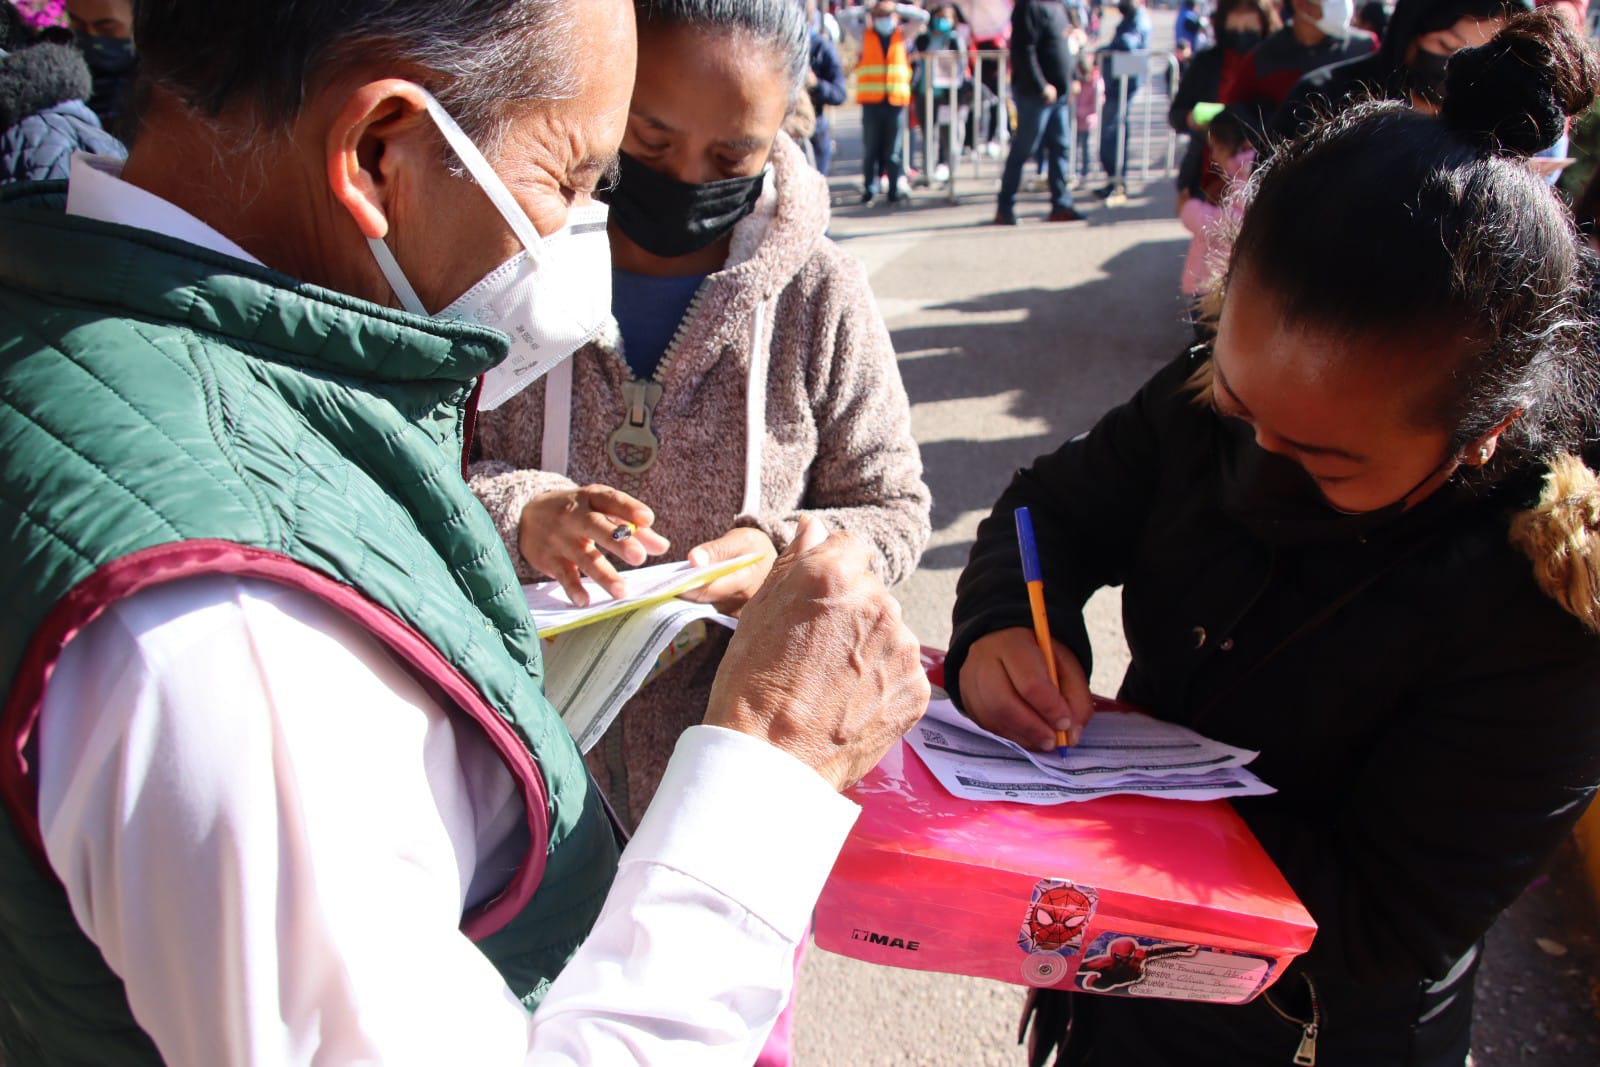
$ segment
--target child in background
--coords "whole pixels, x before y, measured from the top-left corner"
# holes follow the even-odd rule
[[[1179,192],[1179,219],[1192,235],[1182,274],[1181,290],[1188,303],[1192,306],[1225,261],[1227,222],[1238,223],[1237,207],[1231,194],[1235,187],[1247,180],[1255,161],[1256,151],[1244,123],[1231,113],[1224,112],[1211,121],[1206,133],[1210,158],[1225,183],[1220,205],[1184,191]]]
[[[1091,163],[1091,146],[1105,98],[1105,84],[1100,68],[1092,53],[1086,49],[1080,53],[1078,68],[1078,91],[1074,103],[1077,167],[1078,176],[1075,188],[1086,184]]]

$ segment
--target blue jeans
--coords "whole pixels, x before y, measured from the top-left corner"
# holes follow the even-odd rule
[[[1091,165],[1091,138],[1093,133],[1091,129],[1080,126],[1076,132],[1077,171],[1080,178],[1087,178]]]
[[[811,139],[817,170],[825,176],[829,174],[833,150],[833,142],[831,134],[831,119],[824,110],[817,115],[814,134]]]
[[[1048,165],[1048,180],[1052,211],[1070,210],[1074,203],[1066,180],[1070,168],[1069,115],[1070,101],[1060,98],[1053,104],[1047,104],[1041,95],[1019,94],[1014,97],[1018,121],[1004,167],[996,210],[1003,215],[1012,214],[1026,164],[1043,145]]]
[[[903,168],[902,152],[903,136],[906,124],[906,108],[885,103],[862,104],[863,164],[865,191],[875,195],[878,190],[879,175],[887,174],[890,199],[897,198],[899,183]]]
[[[1100,152],[1102,166],[1110,178],[1119,180],[1125,177],[1128,165],[1131,140],[1131,126],[1124,127],[1122,123],[1122,112],[1123,102],[1120,98],[1120,87],[1114,78],[1108,85],[1107,96],[1102,110]],[[1130,114],[1133,100],[1140,84],[1138,79],[1129,78],[1126,103]],[[1121,150],[1120,168],[1117,152],[1119,132],[1121,137]]]

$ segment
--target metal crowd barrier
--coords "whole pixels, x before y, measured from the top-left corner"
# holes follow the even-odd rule
[[[944,196],[949,203],[958,203],[963,154],[969,158],[969,178],[978,180],[990,120],[1002,163],[1011,137],[1010,53],[998,50],[969,53],[973,64],[970,99],[964,106],[959,96],[959,77],[949,105],[936,104],[936,93],[950,86],[935,86],[935,77],[922,77],[922,141],[920,158],[922,182],[929,182],[936,166],[936,137],[944,137],[949,173]],[[1159,177],[1171,177],[1176,171],[1178,134],[1167,126],[1168,93],[1154,91],[1163,80],[1175,89],[1179,79],[1178,59],[1169,52],[1145,51],[1137,52],[1102,52],[1099,59],[1108,78],[1107,92],[1119,94],[1118,121],[1130,131],[1115,140],[1116,171],[1127,180],[1125,153],[1135,139],[1139,146],[1139,182],[1146,185],[1152,177],[1152,159],[1160,159]],[[1074,154],[1078,151],[1075,105],[1066,107],[1068,144]],[[1137,120],[1128,106],[1130,83],[1135,77],[1143,81],[1136,99]],[[908,123],[903,158],[915,160]],[[1089,148],[1098,163],[1097,148]]]

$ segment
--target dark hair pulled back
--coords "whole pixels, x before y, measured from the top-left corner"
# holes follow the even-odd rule
[[[775,51],[794,89],[798,89],[809,66],[809,40],[803,0],[635,0],[635,12],[641,27],[687,26],[713,30],[732,30],[742,32]]]
[[[1444,111],[1436,118],[1395,102],[1366,102],[1347,109],[1279,148],[1254,178],[1230,264],[1229,278],[1245,274],[1272,298],[1288,323],[1350,336],[1416,336],[1415,362],[1399,373],[1430,386],[1415,417],[1420,426],[1449,428],[1456,448],[1489,434],[1512,412],[1524,412],[1502,436],[1490,476],[1581,447],[1591,436],[1596,413],[1597,379],[1593,329],[1584,305],[1591,274],[1565,207],[1526,161],[1564,133],[1567,117],[1586,111],[1595,98],[1600,66],[1589,43],[1546,9],[1514,17],[1485,47],[1457,52],[1448,65]]]
[[[1440,118],[1455,132],[1489,152],[1527,157],[1550,147],[1565,133],[1568,119],[1586,111],[1595,99],[1600,67],[1592,48],[1550,9],[1512,18],[1493,39],[1481,47],[1455,52],[1447,66],[1446,93]]]

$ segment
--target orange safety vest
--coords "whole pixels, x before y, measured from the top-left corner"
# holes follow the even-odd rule
[[[856,101],[862,104],[887,102],[894,106],[902,107],[910,104],[912,73],[902,32],[897,28],[890,38],[887,57],[885,57],[881,36],[869,26],[863,36],[863,48],[860,62],[856,71],[857,84]]]

